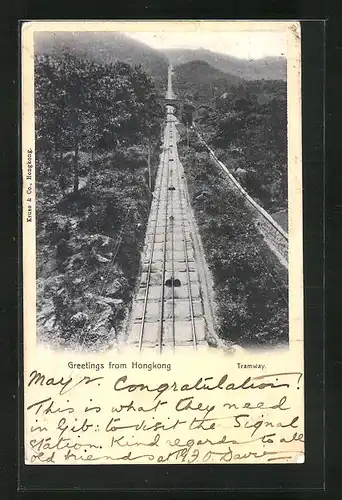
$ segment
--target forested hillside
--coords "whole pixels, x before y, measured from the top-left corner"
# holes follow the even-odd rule
[[[37,56],[35,62],[37,236],[37,292],[38,338],[52,345],[76,348],[81,346],[102,349],[115,342],[116,336],[124,324],[134,288],[149,210],[160,145],[160,125],[164,112],[155,99],[155,84],[141,69],[121,62],[110,64],[99,64],[77,57],[72,53],[64,53],[62,57],[50,55]],[[149,156],[151,165],[151,176],[148,167]]]
[[[188,63],[177,66],[174,71],[174,86],[177,96],[191,101],[198,102],[208,103],[214,98],[220,96],[229,86],[238,84],[241,80],[237,77],[223,72],[214,68],[205,62],[196,60]]]
[[[181,158],[186,174],[192,204],[203,243],[206,259],[213,276],[216,308],[215,315],[218,336],[224,341],[249,348],[263,346],[280,346],[288,343],[288,334],[287,272],[272,253],[257,229],[243,198],[226,181],[225,175],[212,164],[206,149],[192,130],[190,134],[190,147],[187,146],[186,134],[180,127],[181,137],[179,148]]]
[[[208,143],[215,151],[220,160],[222,160],[248,192],[266,209],[272,213],[287,210],[287,103],[286,82],[279,80],[233,81],[228,78],[216,78],[217,72],[208,68],[207,73],[211,74],[212,82],[207,84],[207,78],[199,78],[197,71],[191,71],[195,63],[188,63],[175,68],[175,78],[174,89],[177,94],[190,100],[191,95],[194,106],[205,105],[195,113],[195,123]],[[280,221],[286,230],[286,215]],[[182,78],[185,73],[187,78]]]
[[[52,55],[60,57],[65,51],[72,54],[77,57],[99,64],[111,64],[118,61],[122,61],[133,66],[137,65],[141,65],[144,71],[148,73],[152,78],[160,91],[166,91],[166,79],[168,63],[167,58],[160,52],[144,44],[130,38],[119,32],[57,32],[53,33],[37,32],[35,35],[35,52],[41,54]]]

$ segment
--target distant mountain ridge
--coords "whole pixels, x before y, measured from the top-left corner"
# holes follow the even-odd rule
[[[188,78],[199,84],[203,83],[207,84],[221,80],[223,80],[228,84],[232,85],[237,84],[241,82],[241,78],[237,76],[227,73],[215,68],[208,63],[202,60],[194,60],[189,62],[179,65],[174,68],[174,72],[177,78],[180,78],[185,80]]]
[[[35,53],[59,54],[66,49],[79,57],[87,58],[98,63],[112,63],[116,61],[122,61],[132,65],[141,65],[146,72],[156,80],[165,89],[168,63],[170,63],[175,67],[194,61],[203,61],[217,70],[234,77],[250,80],[264,79],[269,80],[286,80],[286,59],[282,57],[267,57],[262,59],[250,60],[241,59],[228,55],[216,53],[203,48],[197,49],[175,49],[157,50],[120,32],[39,32],[35,34]]]
[[[260,79],[273,80],[286,80],[286,57],[268,57],[260,59],[249,60],[241,59],[228,55],[216,53],[202,48],[198,49],[168,49],[163,51],[170,62],[175,67],[188,62],[201,60],[209,64],[214,68],[234,76],[248,80],[256,80]]]
[[[35,36],[35,52],[42,54],[59,55],[64,49],[80,57],[86,58],[96,63],[113,63],[117,61],[121,61],[133,65],[141,65],[146,72],[160,82],[167,79],[168,60],[164,54],[119,32],[80,32],[38,32]]]

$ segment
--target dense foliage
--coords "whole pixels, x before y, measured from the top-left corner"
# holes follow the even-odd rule
[[[266,209],[272,213],[287,209],[287,107],[286,82],[279,80],[270,81],[266,80],[234,82],[217,77],[213,69],[210,81],[197,78],[196,73],[187,75],[187,81],[177,76],[174,86],[176,93],[188,100],[192,94],[192,102],[198,108],[194,118],[199,129],[208,143],[251,195]]]
[[[112,64],[118,61],[123,61],[132,66],[141,65],[143,69],[154,81],[158,89],[166,91],[168,61],[162,53],[120,32],[110,31],[78,31],[74,32],[59,31],[55,32],[35,32],[35,53],[53,56],[61,58],[66,51],[79,59],[90,61],[96,64],[105,65]]]
[[[233,88],[222,98],[216,100],[214,110],[210,110],[201,122],[211,145],[219,152],[220,159],[225,162],[252,196],[259,201],[263,207],[272,212],[287,208],[287,124],[286,101],[286,84],[280,81],[270,82],[253,82]]]
[[[42,340],[68,345],[79,344],[102,348],[113,341],[125,318],[135,284],[151,198],[160,142],[160,127],[163,111],[156,100],[154,84],[141,68],[122,63],[99,65],[66,53],[63,57],[41,56],[35,60],[37,227],[38,276],[38,334]]]
[[[186,147],[185,136],[179,146],[182,161],[187,176],[189,189],[204,247],[207,261],[213,275],[217,308],[217,318],[219,335],[228,341],[246,346],[277,345],[287,342],[288,334],[287,274],[277,261],[257,230],[245,205],[242,197],[232,190],[223,175],[210,163],[208,154],[202,144],[196,140],[196,135],[192,133],[190,139],[190,148]]]
[[[161,116],[161,110],[154,97],[152,82],[139,67],[132,68],[127,64],[119,62],[112,65],[97,65],[86,60],[80,60],[66,52],[61,59],[50,56],[37,57],[35,67],[36,131],[36,150],[44,152],[53,163],[56,157],[60,158],[60,169],[62,164],[63,153],[74,150],[74,191],[78,190],[79,162],[79,152],[100,149],[110,150],[118,146],[141,142],[146,138],[156,137],[160,130],[158,120]]]

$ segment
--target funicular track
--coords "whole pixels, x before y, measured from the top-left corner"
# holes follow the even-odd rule
[[[161,352],[169,349],[174,350],[185,347],[196,349],[207,344],[207,335],[211,328],[211,309],[208,299],[207,281],[203,279],[203,255],[199,255],[198,236],[193,220],[182,166],[178,157],[176,135],[176,120],[171,107],[167,107],[167,119],[164,134],[163,151],[158,171],[146,236],[141,268],[142,270],[138,289],[133,303],[131,328],[128,337],[128,342],[136,346],[141,350],[151,348]]]

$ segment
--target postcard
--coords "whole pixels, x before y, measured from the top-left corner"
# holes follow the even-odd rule
[[[134,464],[271,464],[304,462],[303,281],[301,127],[301,39],[299,22],[253,21],[88,21],[29,21],[22,23],[21,46],[22,92],[22,148],[24,439],[25,465]]]

